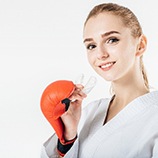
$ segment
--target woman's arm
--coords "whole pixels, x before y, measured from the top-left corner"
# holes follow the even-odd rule
[[[62,103],[63,100],[61,100],[60,106],[52,104],[55,99],[58,98],[58,93],[59,93],[60,94],[64,92],[57,92],[53,89],[56,82],[49,85],[44,92],[42,96],[41,103],[41,108],[43,113],[54,129],[56,134],[55,134],[57,139],[53,141],[50,141],[54,139],[55,135],[49,140],[45,143],[44,148],[45,146],[45,152],[48,157],[54,156],[59,157],[59,154],[62,158],[68,152],[73,145],[77,137],[77,131],[78,125],[81,115],[81,107],[82,101],[86,96],[87,95],[82,92],[83,86],[81,85],[74,85],[75,87],[73,92],[69,98],[65,98],[64,101],[67,99],[68,101],[69,99],[69,103],[68,107],[67,107],[67,103],[63,102]],[[62,104],[64,104],[65,103],[65,104],[67,108],[65,109],[59,109],[65,105]],[[57,114],[62,112],[63,114],[60,115],[60,118],[56,118],[57,116],[59,117]],[[56,92],[54,97],[54,91]],[[63,111],[66,110],[65,112]]]

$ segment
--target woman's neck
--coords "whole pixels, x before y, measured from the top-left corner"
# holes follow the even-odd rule
[[[123,87],[117,86],[115,84],[113,91],[114,89],[115,94],[112,99],[110,103],[109,104],[108,112],[107,113],[104,121],[104,125],[106,123],[114,117],[127,105],[133,100],[140,96],[141,96],[149,92],[145,87],[137,86],[131,84],[127,86],[124,85]]]
[[[112,84],[112,87],[115,94],[115,100],[114,98],[113,102],[114,107],[115,105],[123,107],[127,105],[130,102],[136,98],[145,94],[149,92],[149,91],[143,83],[132,82],[128,81],[130,82],[127,84],[123,84],[123,85],[115,83]]]

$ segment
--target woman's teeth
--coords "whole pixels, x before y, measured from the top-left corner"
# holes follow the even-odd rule
[[[109,67],[115,63],[107,63],[109,64],[102,65],[101,68],[105,68]]]

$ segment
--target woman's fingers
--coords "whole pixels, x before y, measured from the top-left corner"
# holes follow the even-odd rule
[[[79,100],[77,101],[82,101],[86,96],[86,94],[82,91],[84,87],[85,86],[83,86],[79,84],[77,84],[75,89],[71,96],[68,98],[73,101]]]

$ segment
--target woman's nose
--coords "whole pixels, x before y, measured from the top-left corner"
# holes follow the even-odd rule
[[[104,46],[99,46],[97,52],[97,58],[100,60],[105,60],[108,56],[109,58],[109,55],[106,49],[107,48],[102,47]]]

